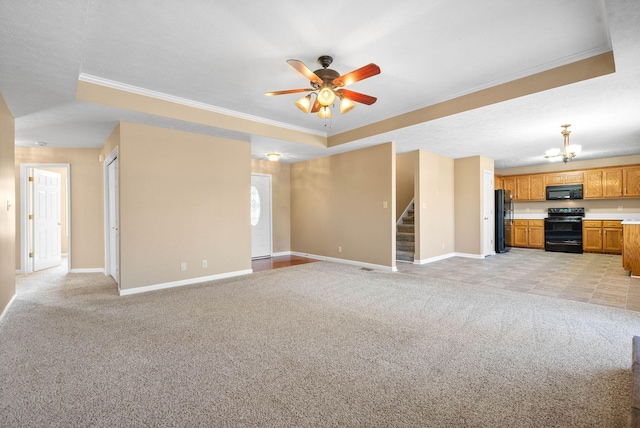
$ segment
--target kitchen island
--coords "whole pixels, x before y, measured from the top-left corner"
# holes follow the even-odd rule
[[[623,229],[623,268],[630,271],[632,277],[640,277],[640,221],[625,220],[621,222]]]

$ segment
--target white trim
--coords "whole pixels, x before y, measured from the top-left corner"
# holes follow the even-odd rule
[[[71,271],[71,256],[72,251],[71,242],[72,231],[71,226],[71,200],[72,196],[71,191],[71,165],[67,163],[24,163],[20,165],[20,176],[19,180],[20,188],[20,210],[19,214],[20,224],[20,240],[21,248],[20,255],[21,273],[32,273],[34,268],[30,265],[28,256],[29,250],[29,236],[28,232],[29,218],[28,206],[29,200],[28,169],[33,168],[51,168],[66,169],[67,173],[66,187],[67,195],[66,207],[67,213],[67,246],[68,250],[67,257],[67,272]]]
[[[357,266],[373,269],[384,270],[388,271],[397,272],[397,266],[387,266],[356,261],[344,259],[323,256],[297,252],[292,251],[291,254],[293,255],[327,261]]]
[[[17,297],[17,293],[16,295],[15,293],[8,303],[1,314],[0,315],[0,320],[1,322],[3,318],[7,312],[9,308]]]
[[[245,275],[253,273],[253,269],[244,270],[220,274],[194,278],[157,284],[147,286],[137,287],[129,289],[119,289],[119,295],[122,296],[136,294],[176,287],[195,284],[222,279]]]
[[[24,271],[21,269],[17,270],[16,270],[15,274],[17,275],[21,275],[24,274]]]
[[[293,125],[235,111],[192,100],[179,97],[168,94],[147,89],[83,73],[80,73],[78,80],[114,89],[170,102],[212,112],[265,124],[327,138],[327,133],[322,132],[315,130]]]
[[[292,255],[291,251],[285,251],[283,252],[274,253],[270,256],[273,257],[288,256]]]
[[[269,218],[270,222],[269,223],[270,232],[269,233],[270,237],[270,241],[269,256],[262,256],[252,257],[252,259],[257,259],[264,258],[273,257],[273,243],[274,239],[273,234],[273,187],[272,189],[273,178],[272,174],[256,173],[251,172],[251,177],[256,176],[267,177],[269,180],[269,211],[270,209]],[[250,238],[253,239],[253,236]],[[252,245],[253,247],[253,240]]]
[[[119,154],[119,146],[116,146],[110,153],[103,162],[103,189],[104,235],[104,260],[105,266],[103,270],[105,276],[112,276],[117,284],[118,290],[120,290],[120,260],[115,261],[118,267],[118,279],[110,273],[110,257],[111,253],[110,244],[110,229],[109,222],[110,218],[109,209],[109,177],[108,168],[110,164],[118,158]],[[119,198],[119,164],[118,167],[118,178],[117,176],[118,196]],[[120,251],[118,249],[117,253],[119,258]],[[120,240],[118,237],[118,245]],[[117,202],[119,205],[119,200]]]
[[[72,269],[68,272],[71,273],[104,273],[104,269],[102,268],[80,268],[78,269]]]
[[[456,253],[449,253],[447,254],[446,254],[426,259],[414,260],[414,264],[422,265],[454,257],[456,256]]]
[[[485,256],[480,254],[462,253],[454,253],[455,255],[455,257],[459,257],[477,259],[484,259],[485,257]]]

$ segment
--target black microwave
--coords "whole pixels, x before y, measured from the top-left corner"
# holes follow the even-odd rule
[[[569,185],[546,186],[546,200],[552,200],[575,199],[583,199],[583,184],[573,184]]]

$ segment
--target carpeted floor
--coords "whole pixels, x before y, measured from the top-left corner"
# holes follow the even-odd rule
[[[0,426],[325,426],[530,427],[626,427],[631,400],[631,341],[640,331],[640,313],[630,311],[406,274],[364,270],[351,266],[319,262],[198,285],[118,298],[115,285],[101,274],[36,274],[18,278],[18,296],[0,324]]]

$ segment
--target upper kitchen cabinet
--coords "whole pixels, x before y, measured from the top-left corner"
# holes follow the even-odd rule
[[[584,199],[599,198],[603,198],[603,170],[589,170],[585,172],[584,191]]]
[[[580,171],[573,171],[569,172],[557,173],[549,174],[545,174],[544,178],[545,180],[545,185],[575,184],[582,184],[584,181],[584,172]]]
[[[623,196],[623,174],[621,168],[614,168],[612,169],[607,169],[603,170],[603,194],[604,198],[619,198]]]
[[[515,200],[516,198],[516,181],[515,177],[511,176],[512,177],[503,177],[503,187],[505,191],[510,191],[513,199]]]
[[[515,185],[516,190],[514,199],[517,201],[541,201],[546,199],[545,190],[545,183],[543,175],[525,175],[521,176],[516,176]],[[506,176],[505,178],[505,184],[506,182]]]
[[[640,166],[635,166],[637,167],[623,168],[623,187],[624,197],[633,197],[635,198],[640,197]]]

